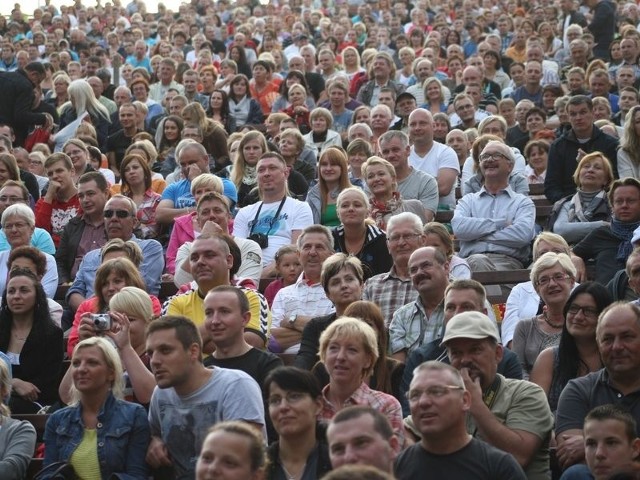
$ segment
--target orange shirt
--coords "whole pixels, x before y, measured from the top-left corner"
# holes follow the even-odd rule
[[[279,95],[279,86],[280,82],[274,80],[269,82],[260,90],[257,89],[253,79],[250,83],[250,91],[251,95],[260,105],[263,113],[266,118],[271,112],[273,104]]]

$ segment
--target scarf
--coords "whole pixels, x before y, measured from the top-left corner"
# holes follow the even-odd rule
[[[569,222],[589,222],[599,220],[599,218],[593,218],[599,213],[608,212],[608,203],[605,190],[602,190],[596,194],[586,193],[579,190],[571,199],[568,215]],[[586,205],[582,205],[584,200]]]
[[[633,248],[631,241],[633,233],[638,226],[640,226],[640,222],[628,223],[624,223],[612,217],[611,222],[611,231],[613,235],[621,240],[616,257],[616,260],[625,263]]]
[[[256,184],[257,180],[257,171],[255,166],[250,166],[245,164],[244,173],[243,177],[242,182],[243,183],[249,186],[252,186]]]
[[[381,229],[386,231],[386,217],[401,207],[402,203],[399,192],[393,192],[391,199],[386,202],[384,202],[377,200],[373,197],[370,198],[370,212],[371,216],[375,221],[377,226]]]

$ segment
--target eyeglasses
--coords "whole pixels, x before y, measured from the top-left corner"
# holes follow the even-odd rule
[[[398,243],[402,241],[410,241],[416,238],[421,236],[421,234],[416,233],[412,233],[410,234],[402,234],[392,235],[388,237],[388,241],[391,243]]]
[[[104,213],[104,217],[107,218],[112,218],[114,215],[118,218],[123,219],[127,218],[132,215],[131,212],[124,210],[105,210]]]
[[[479,157],[480,162],[482,162],[492,160],[499,160],[504,159],[509,160],[509,158],[505,155],[499,152],[486,152],[488,153],[481,154]]]
[[[448,394],[453,390],[464,390],[464,387],[452,385],[436,385],[423,389],[412,389],[408,391],[406,395],[408,400],[411,402],[417,402],[425,395],[430,398],[440,398]]]
[[[283,399],[285,400],[288,405],[292,405],[300,401],[304,398],[306,394],[301,392],[288,392],[283,396],[275,395],[269,397],[267,402],[270,407],[276,407],[280,405]]]
[[[571,276],[567,274],[558,273],[548,277],[542,277],[537,280],[536,285],[541,286],[545,286],[549,284],[552,280],[557,284],[562,282],[570,278],[572,278]]]
[[[586,318],[594,319],[598,318],[599,314],[598,310],[590,307],[581,306],[574,304],[568,308],[567,313],[575,316],[581,311]]]

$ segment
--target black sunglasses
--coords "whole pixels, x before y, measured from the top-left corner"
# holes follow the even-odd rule
[[[128,211],[124,210],[105,210],[104,213],[104,217],[106,218],[110,218],[114,216],[114,215],[118,218],[123,219],[127,218],[132,214]]]

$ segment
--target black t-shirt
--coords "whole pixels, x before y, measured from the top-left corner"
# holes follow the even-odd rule
[[[618,270],[625,268],[626,258],[622,261],[617,260],[616,258],[621,240],[612,234],[611,228],[607,226],[603,226],[592,231],[581,241],[573,247],[573,253],[586,261],[594,258],[596,265],[595,280],[599,283],[606,286],[610,280],[614,277]]]
[[[527,478],[523,470],[511,455],[499,450],[480,440],[473,438],[468,444],[458,451],[447,455],[436,455],[428,452],[419,444],[414,445],[402,452],[396,460],[394,467],[395,476],[399,480],[421,480],[425,478],[456,480],[523,480]]]
[[[122,129],[117,132],[109,136],[107,140],[107,153],[111,152],[115,153],[116,164],[119,171],[126,150],[132,143],[133,137],[127,137],[123,129]]]

